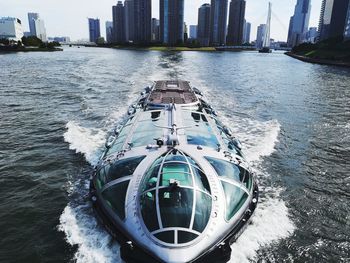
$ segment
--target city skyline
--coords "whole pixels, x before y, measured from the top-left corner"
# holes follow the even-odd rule
[[[40,14],[45,23],[48,36],[53,36],[64,35],[69,36],[72,40],[87,39],[89,35],[87,24],[87,18],[92,17],[99,18],[102,26],[107,21],[112,21],[111,5],[117,5],[117,1],[106,0],[101,4],[93,4],[87,5],[82,0],[78,0],[73,3],[64,0],[60,1],[60,5],[55,5],[55,8],[50,4],[42,0],[38,0],[33,3],[23,3],[19,0],[8,1],[0,0],[0,16],[9,16],[16,17],[22,20],[25,31],[29,31],[29,26],[26,17],[28,12],[35,12]],[[289,19],[293,14],[296,0],[285,0],[289,2],[277,0],[271,0],[272,4],[273,13],[277,15],[277,19],[273,14],[272,21],[272,27],[271,38],[282,41],[286,41],[288,33]],[[256,29],[259,24],[265,23],[267,12],[267,6],[268,0],[246,0],[246,20],[252,24],[251,36],[251,40],[255,40],[256,36]],[[210,3],[210,0],[198,0],[194,1],[185,1],[185,21],[187,25],[196,25],[198,20],[198,8],[205,3]],[[310,27],[314,27],[318,25],[321,6],[321,0],[311,0],[311,6]],[[152,0],[152,17],[159,18],[159,0]],[[103,29],[101,36],[106,37]]]

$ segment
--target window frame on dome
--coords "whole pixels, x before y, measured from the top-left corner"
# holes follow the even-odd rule
[[[157,158],[152,165],[149,166],[146,173],[149,173],[143,179],[138,195],[139,205],[140,203],[139,212],[142,218],[141,222],[153,240],[163,245],[173,247],[180,247],[190,245],[198,239],[209,225],[213,208],[214,197],[212,196],[209,180],[203,171],[199,166],[192,158],[181,151],[176,149],[172,149],[165,154]],[[192,180],[192,186],[177,185],[174,187],[188,191],[190,191],[192,198],[192,206],[187,208],[191,214],[185,213],[190,219],[188,227],[183,227],[168,225],[167,219],[162,216],[160,204],[160,193],[167,189],[171,190],[172,185],[162,186],[160,181],[163,171],[163,167],[168,163],[186,165]],[[154,202],[151,206],[155,205],[155,213],[151,213],[157,217],[153,219],[159,224],[156,228],[149,229],[144,219],[143,214],[145,211],[140,202],[142,197],[143,199],[149,192],[155,193]],[[202,225],[194,225],[196,220],[197,224],[202,220],[195,219],[197,218],[196,212],[198,209],[197,198],[204,195],[207,197],[206,201],[210,200],[210,204],[204,203],[208,206],[202,209],[207,210],[206,217],[203,221]],[[170,243],[165,242],[157,238],[156,234],[162,233],[167,231],[174,231],[174,242]],[[167,157],[175,152],[183,156],[185,161],[167,161]],[[157,172],[157,180],[155,186],[150,188],[144,187],[148,180],[152,179],[154,174],[154,168]],[[207,187],[203,182],[201,186],[198,186],[198,181],[202,182],[206,180]],[[176,215],[176,209],[174,206],[170,205],[174,210],[174,215]],[[201,232],[195,230],[194,227],[201,230]],[[200,173],[194,171],[196,170],[202,172]],[[179,234],[184,236],[179,238]],[[160,161],[157,165],[153,164]],[[205,176],[205,180],[201,177]],[[185,243],[184,240],[188,240]]]

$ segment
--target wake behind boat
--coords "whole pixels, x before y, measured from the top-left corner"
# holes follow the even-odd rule
[[[127,262],[227,262],[231,256],[230,244],[235,241],[247,225],[256,207],[258,199],[258,188],[256,179],[243,156],[241,146],[228,127],[219,120],[215,111],[204,99],[202,94],[198,89],[191,87],[188,81],[156,81],[152,87],[147,87],[141,94],[140,98],[128,109],[127,116],[106,142],[106,148],[97,166],[90,185],[90,194],[97,216],[106,228],[121,243],[121,257]]]

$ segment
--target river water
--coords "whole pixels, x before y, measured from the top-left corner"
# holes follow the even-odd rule
[[[0,262],[120,262],[118,245],[96,221],[87,198],[89,177],[102,150],[107,134],[124,114],[129,104],[136,98],[143,87],[161,79],[184,79],[201,89],[225,122],[242,142],[247,157],[259,178],[261,199],[252,223],[233,246],[232,262],[350,262],[350,69],[309,64],[295,60],[280,53],[260,54],[254,52],[226,53],[187,52],[177,53],[86,48],[65,48],[64,52],[0,54]]]

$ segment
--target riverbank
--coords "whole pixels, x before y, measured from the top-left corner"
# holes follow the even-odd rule
[[[312,63],[316,64],[327,65],[339,66],[344,67],[349,67],[350,69],[350,62],[344,61],[340,61],[328,59],[314,58],[303,55],[301,55],[295,54],[291,52],[285,52],[286,55],[304,62]]]
[[[45,48],[27,47],[14,47],[4,46],[0,46],[0,53],[5,53],[22,52],[48,52],[63,51],[63,49],[59,48]]]
[[[176,47],[156,46],[143,47],[135,46],[113,46],[112,48],[118,49],[133,50],[139,50],[158,51],[198,51],[211,52],[216,51],[215,47]]]

